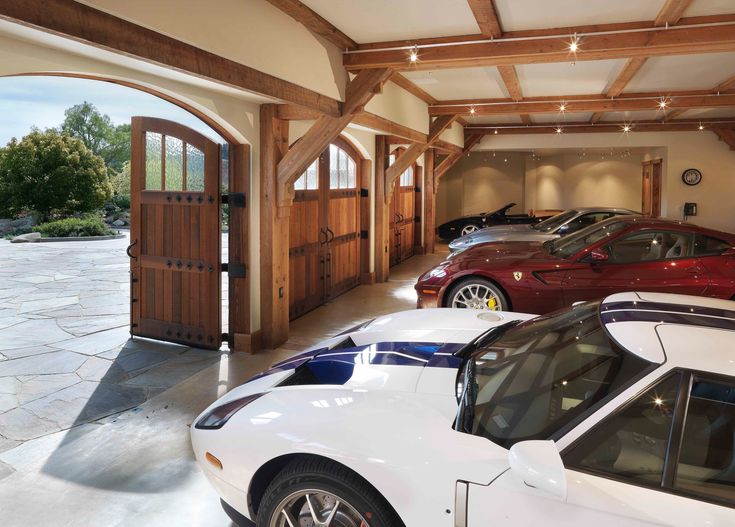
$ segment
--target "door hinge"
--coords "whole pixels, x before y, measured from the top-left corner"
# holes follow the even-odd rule
[[[232,207],[245,208],[246,206],[246,195],[243,191],[243,193],[234,193],[224,194],[221,196],[222,204],[227,204]]]
[[[245,264],[241,263],[234,262],[226,263],[223,262],[221,265],[221,271],[228,273],[230,278],[246,278],[246,268]]]
[[[415,186],[414,189],[415,192],[420,193],[421,191],[421,187],[417,186]]]
[[[369,231],[367,230],[361,230],[360,233],[360,238],[363,239],[368,239],[369,237]]]
[[[421,217],[417,215],[417,216],[414,217],[414,222],[419,223],[421,221]]]
[[[360,191],[360,197],[367,197],[369,196],[369,192],[367,188],[361,188]]]

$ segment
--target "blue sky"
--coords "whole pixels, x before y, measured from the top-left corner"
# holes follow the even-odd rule
[[[101,113],[108,115],[115,124],[129,123],[132,116],[139,115],[163,118],[175,121],[195,129],[222,143],[222,139],[204,123],[186,111],[166,101],[137,90],[104,82],[82,79],[55,77],[0,77],[0,148],[8,143],[12,137],[20,138],[28,133],[33,125],[42,129],[59,126],[64,118],[64,111],[73,105],[88,101],[94,104]]]

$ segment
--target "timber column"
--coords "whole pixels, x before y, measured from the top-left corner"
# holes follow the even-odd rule
[[[424,230],[424,245],[427,255],[435,252],[435,221],[436,199],[436,189],[434,177],[435,153],[434,149],[430,148],[425,152],[424,159],[424,187],[423,191],[424,199],[424,217],[422,218]]]
[[[389,214],[391,194],[386,187],[385,173],[388,166],[389,156],[389,137],[384,135],[377,135],[375,150],[375,200],[375,256],[374,260],[375,272],[375,280],[379,283],[388,281],[389,275]]]

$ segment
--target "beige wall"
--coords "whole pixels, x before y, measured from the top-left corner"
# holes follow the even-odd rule
[[[525,153],[498,153],[495,158],[488,152],[463,156],[447,174],[441,178],[437,189],[436,220],[437,225],[460,216],[485,212],[499,208],[510,202],[518,203],[511,212],[519,213],[525,210],[524,197]]]
[[[611,148],[640,147],[646,150],[644,158],[663,158],[663,182],[662,205],[663,215],[675,219],[682,219],[683,203],[688,202],[698,202],[698,216],[687,220],[693,223],[730,232],[735,232],[735,208],[733,204],[735,193],[735,153],[712,132],[706,130],[689,132],[636,132],[628,134],[617,133],[567,134],[494,135],[483,140],[479,147],[484,150],[522,148],[526,149],[557,148],[593,148],[600,147]],[[681,181],[681,175],[684,170],[692,167],[700,169],[703,175],[702,184],[690,188]]]

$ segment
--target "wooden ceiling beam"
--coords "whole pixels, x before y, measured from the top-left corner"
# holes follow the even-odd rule
[[[594,112],[590,119],[590,123],[593,124],[597,123],[601,118],[604,114],[604,112]]]
[[[667,0],[666,2],[659,12],[653,24],[658,27],[677,24],[680,20],[686,10],[692,2],[692,0]]]
[[[712,93],[719,93],[724,92],[731,89],[735,86],[735,75],[730,77],[713,88]]]
[[[551,113],[559,113],[562,102],[567,113],[659,110],[658,102],[662,98],[651,96],[636,98],[629,97],[613,99],[601,98],[598,94],[595,99],[574,100],[570,101],[559,99],[555,101],[538,101],[534,99],[526,99],[522,102],[512,102],[473,106],[475,116],[492,115],[505,115]],[[679,109],[727,107],[735,106],[735,94],[707,94],[683,97],[671,96],[665,98],[667,111]],[[431,106],[428,111],[432,116],[461,114],[470,115],[470,106]]]
[[[344,54],[343,63],[348,70],[353,71],[369,68],[389,67],[398,70],[426,70],[454,68],[615,59],[625,58],[735,51],[735,24],[729,24],[695,27],[675,26],[667,29],[655,28],[632,32],[580,35],[579,47],[576,53],[570,52],[568,38],[546,37],[528,40],[502,40],[463,43],[449,45],[419,48],[417,62],[410,62],[405,49],[386,49]]]
[[[459,146],[444,140],[438,140],[433,144],[433,148],[439,152],[446,154],[461,153],[463,147],[459,147]]]
[[[516,69],[514,65],[502,65],[497,67],[498,70],[509,94],[510,98],[515,101],[519,101],[523,99],[523,95]]]
[[[632,133],[671,131],[680,131],[685,132],[700,131],[699,126],[703,126],[705,131],[717,128],[735,128],[735,119],[681,119],[674,121],[663,122],[654,120],[636,121],[630,123]],[[488,135],[513,135],[536,134],[556,134],[557,124],[542,125],[538,124],[526,127],[519,125],[511,126],[499,123],[470,127],[465,130],[465,141],[470,137],[477,134]],[[562,133],[622,133],[622,124],[618,122],[606,122],[602,121],[595,124],[581,121],[565,123],[562,127]]]
[[[393,164],[386,169],[385,174],[385,189],[392,189],[393,182],[414,163],[425,152],[438,141],[441,134],[450,127],[456,119],[457,115],[444,115],[437,118],[431,123],[429,132],[426,143],[415,143],[409,146],[401,155],[397,157]],[[391,194],[387,192],[387,199]]]
[[[278,201],[281,206],[286,206],[293,200],[292,191],[294,182],[332,141],[333,142],[352,120],[355,114],[362,111],[365,105],[375,94],[375,87],[389,78],[392,72],[387,69],[365,70],[354,77],[347,87],[346,92],[346,99],[343,105],[343,115],[337,118],[326,115],[319,117],[302,138],[286,152],[277,165]]]
[[[486,37],[499,38],[502,34],[502,30],[495,6],[493,0],[467,0],[470,8],[476,20],[482,36]]]
[[[451,169],[462,156],[468,154],[473,147],[481,141],[485,134],[469,134],[465,136],[464,147],[461,152],[452,153],[440,162],[434,169],[434,175],[435,187],[438,183],[438,180],[447,173],[449,169]]]
[[[334,44],[342,50],[348,49],[352,50],[357,48],[357,43],[329,22],[307,6],[298,0],[267,0],[273,5],[300,23],[313,32],[323,37]]]
[[[638,72],[646,61],[648,57],[633,57],[628,60],[610,87],[606,92],[605,95],[612,98],[617,97],[623,92],[626,86],[637,72]]]
[[[735,131],[731,128],[713,128],[712,131],[718,136],[720,140],[724,142],[729,146],[731,150],[735,150]]]
[[[397,72],[395,72],[389,80],[423,101],[430,105],[437,104],[438,101],[432,96],[409,79]]]
[[[2,0],[0,4],[0,18],[71,39],[98,48],[133,57],[168,68],[184,72],[222,84],[238,88],[295,104],[335,117],[341,115],[341,103],[337,100],[231,60],[72,0],[25,0],[21,2]]]

